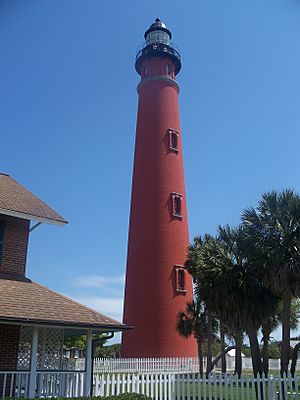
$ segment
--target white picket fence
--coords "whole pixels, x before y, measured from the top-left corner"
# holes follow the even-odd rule
[[[300,381],[298,377],[293,378],[289,376],[282,378],[278,376],[263,377],[259,379],[245,375],[239,379],[236,375],[228,374],[223,375],[215,373],[208,378],[201,377],[196,373],[178,372],[180,373],[119,373],[115,374],[105,373],[95,373],[93,377],[93,396],[105,396],[123,393],[142,393],[155,400],[220,400],[285,400],[300,399]],[[62,397],[81,397],[84,393],[84,372],[64,372],[37,372],[35,393],[37,398]],[[0,371],[0,398],[4,399],[5,397],[18,398],[28,397],[29,385],[29,372],[13,371]]]
[[[84,380],[85,372],[66,371],[54,372],[55,371],[47,372],[37,372],[35,392],[37,398],[58,397],[79,397],[84,395]],[[16,398],[29,397],[29,383],[30,371],[0,371],[0,399],[4,399],[5,397]]]
[[[192,358],[94,358],[94,372],[106,372],[110,373],[127,372],[141,372],[145,373],[168,372],[199,372],[199,361],[197,357]],[[85,359],[77,359],[73,369],[80,370],[85,367]],[[206,359],[204,359],[203,368],[206,369]]]
[[[243,376],[239,379],[236,375],[229,375],[216,374],[212,375],[208,378],[201,378],[198,374],[182,373],[175,374],[167,373],[159,374],[96,374],[94,381],[94,395],[99,396],[106,396],[123,393],[142,393],[156,400],[194,400],[199,399],[215,400],[219,399],[230,400],[275,400],[300,399],[300,382],[297,377],[293,378],[289,376],[283,378],[277,377],[259,378],[257,379],[252,376]]]
[[[146,373],[169,372],[199,372],[199,362],[197,357],[195,358],[94,358],[94,372],[123,373],[137,372]],[[71,363],[73,364],[68,365],[69,369],[80,370],[84,370],[85,366],[85,359],[77,359]],[[252,370],[252,362],[251,358],[243,357],[242,360],[242,370]],[[280,359],[269,359],[269,370],[280,370]],[[227,371],[233,371],[235,367],[235,357],[226,357],[227,365]],[[296,370],[300,369],[300,360],[297,360]],[[206,358],[204,358],[204,371],[206,368]],[[217,368],[221,367],[221,361],[218,361]]]

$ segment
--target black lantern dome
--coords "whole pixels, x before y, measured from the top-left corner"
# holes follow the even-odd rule
[[[178,74],[181,68],[181,61],[179,52],[175,48],[171,40],[172,36],[171,32],[167,29],[166,25],[157,17],[156,20],[144,34],[145,40],[146,41],[142,44],[142,48],[137,52],[135,66],[137,72],[141,75],[141,69],[143,61],[147,58],[155,56],[168,57],[172,59],[175,65],[175,74]]]

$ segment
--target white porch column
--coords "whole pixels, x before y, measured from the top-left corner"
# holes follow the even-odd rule
[[[92,331],[90,330],[88,331],[87,332],[87,337],[86,356],[86,366],[85,364],[86,369],[84,385],[84,396],[89,396],[90,394],[91,387],[92,371],[92,342],[93,338]]]
[[[31,356],[30,369],[29,390],[29,398],[34,398],[35,396],[36,379],[37,359],[38,336],[38,327],[33,327],[32,339],[31,344]]]

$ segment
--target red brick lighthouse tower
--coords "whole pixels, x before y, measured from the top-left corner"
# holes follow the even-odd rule
[[[160,20],[156,20],[145,33],[145,43],[142,49],[137,53],[135,67],[141,78],[137,88],[139,96],[130,220],[126,280],[124,310],[124,322],[134,327],[132,331],[123,333],[122,346],[122,357],[190,357],[196,355],[196,345],[194,339],[184,339],[175,331],[176,315],[180,309],[184,309],[186,302],[192,300],[192,280],[183,267],[189,242],[182,151],[182,140],[178,104],[179,86],[175,78],[181,68],[180,56],[171,43],[171,33]]]

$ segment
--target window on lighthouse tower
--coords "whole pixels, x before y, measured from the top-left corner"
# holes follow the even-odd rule
[[[182,195],[177,193],[172,193],[172,213],[174,217],[182,219]]]
[[[185,270],[183,266],[181,265],[176,265],[175,268],[175,285],[176,291],[180,293],[184,293],[186,292],[185,283]]]
[[[177,153],[179,150],[179,133],[177,131],[170,129],[169,130],[169,146],[170,150],[171,150]]]
[[[165,64],[165,73],[168,77],[170,74],[170,64]]]

